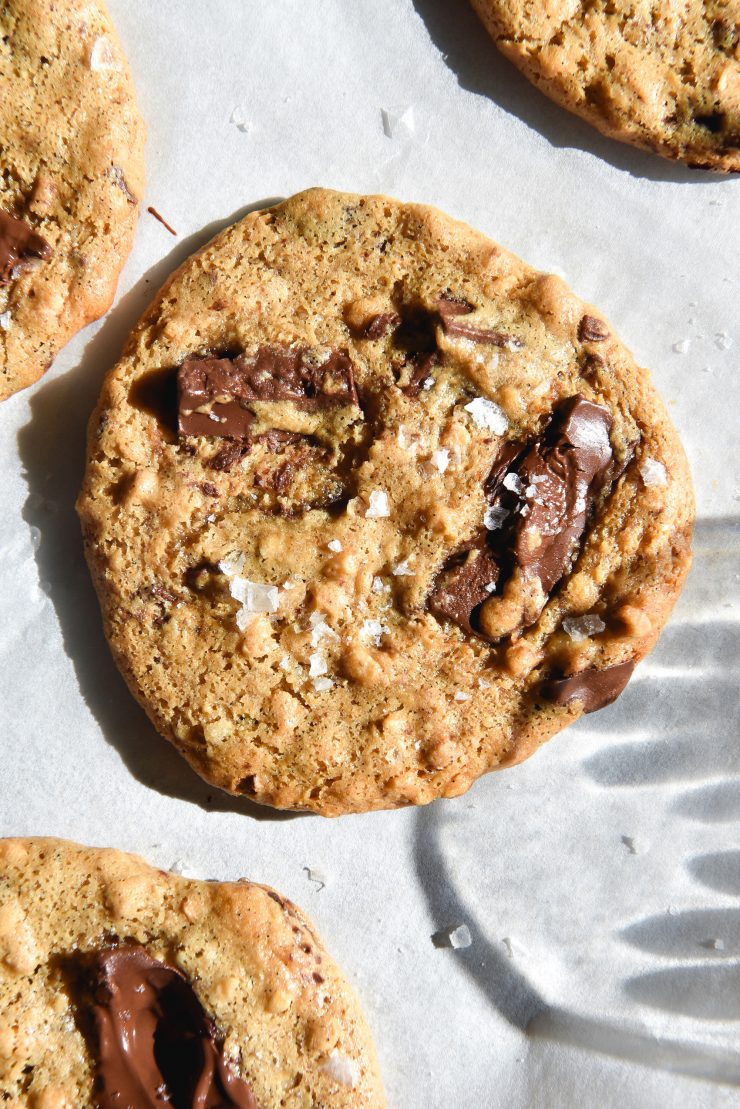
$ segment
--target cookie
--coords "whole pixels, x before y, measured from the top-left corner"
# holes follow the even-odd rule
[[[740,7],[736,0],[687,0],[679,5],[632,0],[583,4],[573,0],[471,0],[499,49],[540,89],[564,107],[586,119],[606,135],[694,166],[729,172],[740,171]]]
[[[156,725],[204,777],[222,788],[279,807],[331,814],[423,803],[464,792],[481,773],[520,759],[569,722],[613,699],[657,637],[688,569],[693,497],[685,457],[658,396],[606,321],[554,276],[537,273],[485,237],[428,207],[314,189],[233,225],[185,263],[154,300],[107,380],[90,423],[86,474],[78,508],[110,645],[129,686]]]
[[[87,848],[57,839],[0,839],[0,1102],[35,1109],[140,1109],[152,1105],[237,1107],[241,1109],[383,1106],[385,1102],[371,1038],[355,997],[300,910],[272,890],[250,882],[220,883],[190,880],[150,867],[140,858],[117,851]]]
[[[0,7],[0,354],[0,400],[39,379],[68,338],[107,310],[114,296],[117,279],[132,244],[143,187],[144,127],[137,110],[130,72],[103,4],[89,0],[59,0],[50,6],[45,0],[12,0]]]

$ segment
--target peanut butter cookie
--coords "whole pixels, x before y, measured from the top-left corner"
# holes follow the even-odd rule
[[[479,0],[471,1],[501,51],[540,89],[564,107],[585,118],[604,134],[688,164],[727,172],[740,170],[740,3],[736,0],[659,0]]]
[[[87,848],[56,839],[0,839],[0,1102],[35,1109],[139,1109],[154,1105],[305,1109],[315,1106],[377,1109],[385,1103],[372,1043],[355,997],[299,909],[270,889],[243,880],[227,884],[191,880],[151,868],[142,859],[116,851]]]
[[[0,320],[0,401],[38,379],[70,336],[106,311],[114,296],[117,278],[131,247],[143,185],[144,128],[137,109],[129,70],[103,4],[93,0],[11,0],[0,7]]]
[[[649,380],[597,310],[584,304],[555,276],[537,273],[489,239],[431,208],[316,189],[243,219],[186,262],[155,299],[107,380],[90,423],[87,470],[78,508],[110,645],[131,689],[157,726],[209,782],[268,804],[332,814],[421,803],[462,793],[483,772],[519,760],[579,715],[612,701],[658,636],[689,566],[693,502],[684,451]]]

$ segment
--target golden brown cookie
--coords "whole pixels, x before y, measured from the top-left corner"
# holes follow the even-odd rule
[[[230,884],[191,880],[152,868],[139,858],[113,850],[87,848],[57,839],[0,839],[0,1100],[4,1106],[38,1109],[139,1109],[160,1104],[247,1109],[383,1106],[385,1102],[372,1043],[356,999],[300,910],[270,889],[243,880]]]
[[[144,127],[138,113],[130,72],[103,4],[95,0],[11,0],[0,7],[0,331],[0,401],[39,378],[67,340],[83,326],[102,315],[112,303],[118,276],[132,244],[143,187]]]
[[[693,165],[727,172],[740,170],[740,3],[736,0],[684,0],[680,2],[635,0],[471,0],[500,50],[540,89],[563,106],[586,119],[606,135]]]
[[[614,699],[659,633],[687,572],[694,501],[684,453],[652,385],[598,311],[584,304],[555,276],[538,273],[482,235],[430,208],[315,189],[241,220],[186,262],[155,299],[107,380],[90,423],[87,470],[78,508],[110,645],[131,689],[158,728],[209,782],[271,805],[333,814],[421,803],[464,792],[480,774],[524,757],[574,718]]]

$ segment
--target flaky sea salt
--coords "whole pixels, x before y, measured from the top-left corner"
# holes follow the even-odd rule
[[[230,118],[230,122],[234,124],[239,131],[246,134],[250,129],[250,124],[245,110],[242,106],[238,106],[233,109]]]
[[[433,377],[429,376],[422,381],[422,388],[426,391],[430,390],[435,384],[435,380]]]
[[[395,106],[381,109],[381,120],[383,132],[387,138],[393,138],[405,134],[411,137],[415,132],[415,118],[413,105],[406,106]]]
[[[252,581],[237,575],[230,580],[229,587],[231,595],[235,600],[239,601],[247,612],[252,614],[263,613],[273,613],[278,610],[279,600],[279,591],[278,587]]]
[[[454,695],[454,700],[458,702],[465,702],[471,699],[471,695],[462,691],[457,691]]]
[[[524,491],[524,486],[522,481],[517,474],[510,472],[504,478],[502,483],[505,488],[521,496]]]
[[[575,642],[579,642],[593,635],[599,634],[605,630],[606,626],[603,620],[595,615],[585,615],[580,617],[569,617],[563,620],[563,628],[570,638]]]
[[[382,577],[376,575],[373,577],[371,589],[373,593],[378,594],[383,593],[387,593],[391,591],[391,587],[389,583],[383,581]]]
[[[9,310],[0,314],[0,329],[4,331],[9,331],[11,324],[11,313]]]
[[[369,496],[369,504],[365,514],[365,518],[386,518],[390,516],[389,504],[387,494],[382,490],[372,490]]]
[[[449,465],[450,457],[449,449],[441,448],[432,452],[431,459],[432,465],[442,474],[445,472]]]
[[[316,651],[309,656],[309,677],[314,678],[328,673],[328,666],[326,658],[322,652]]]
[[[333,552],[338,553],[342,551],[342,546],[341,542],[337,539],[331,539],[327,544],[327,548]]]
[[[508,427],[508,421],[502,409],[495,402],[479,396],[464,406],[465,411],[469,412],[476,426],[490,431],[498,435],[503,435]]]
[[[469,929],[467,925],[463,924],[449,930],[448,934],[449,946],[455,949],[460,949],[470,947],[472,943],[472,937]]]
[[[334,682],[329,677],[318,677],[313,680],[313,687],[316,692],[323,692],[333,688]]]
[[[415,576],[415,571],[410,568],[408,560],[403,560],[392,567],[392,571],[393,576]]]
[[[647,456],[642,462],[639,468],[641,476],[646,487],[667,485],[667,474],[664,465],[660,462]]]
[[[220,561],[218,564],[219,569],[228,577],[234,577],[240,574],[243,569],[245,562],[245,555],[242,553],[233,553]]]
[[[91,49],[89,59],[89,68],[93,71],[102,71],[107,70],[112,71],[121,70],[122,66],[120,60],[117,56],[109,39],[104,36],[99,36],[95,40]]]
[[[483,521],[484,525],[487,530],[496,530],[502,527],[504,522],[510,513],[501,506],[490,506],[485,510]]]
[[[360,635],[365,638],[371,639],[375,646],[380,646],[382,641],[383,635],[388,631],[388,627],[378,620],[374,619],[365,619],[360,628]]]
[[[331,1078],[340,1084],[353,1089],[358,1083],[360,1078],[360,1071],[358,1063],[337,1051],[333,1049],[325,1062],[321,1065],[321,1069]]]
[[[672,348],[675,353],[683,354],[687,353],[690,347],[691,340],[687,338],[674,343]]]
[[[312,613],[309,618],[309,625],[311,629],[311,643],[314,648],[318,647],[323,639],[338,640],[339,638],[338,634],[326,623],[324,613],[317,610]]]

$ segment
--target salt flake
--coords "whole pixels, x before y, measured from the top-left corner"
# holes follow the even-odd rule
[[[462,691],[457,691],[454,695],[454,700],[458,702],[465,702],[471,699],[471,695]]]
[[[465,411],[469,412],[476,426],[492,432],[498,435],[503,435],[508,427],[508,421],[503,411],[495,402],[479,396],[464,406]]]
[[[517,474],[510,472],[505,477],[503,480],[503,486],[507,489],[519,495],[521,495],[524,491],[524,486],[522,481]]]
[[[309,677],[314,678],[326,674],[328,670],[327,660],[323,653],[316,651],[309,656]]]
[[[316,692],[324,692],[334,687],[334,683],[329,677],[318,677],[313,680],[313,687]]]
[[[221,560],[218,564],[219,570],[228,577],[234,577],[240,574],[244,567],[245,561],[245,555],[242,553],[234,553]]]
[[[373,579],[371,588],[373,593],[379,594],[380,593],[387,593],[391,591],[391,587],[389,583],[384,582],[382,578],[376,575]]]
[[[501,506],[489,506],[486,510],[483,521],[484,525],[487,530],[496,530],[502,527],[504,522],[510,513]]]
[[[386,518],[390,516],[389,504],[387,494],[381,490],[372,490],[369,496],[369,505],[365,513],[365,518]]]
[[[683,354],[687,353],[690,347],[691,341],[690,339],[685,339],[675,342],[672,349],[676,353]]]
[[[4,331],[9,331],[11,324],[11,313],[9,310],[0,314],[0,328]]]
[[[463,924],[449,930],[448,934],[449,944],[453,949],[458,949],[470,947],[472,943],[472,939],[470,931],[467,925]]]
[[[230,117],[230,122],[234,124],[240,132],[247,133],[250,129],[250,124],[244,109],[240,105],[234,108]]]
[[[606,627],[604,621],[595,615],[585,615],[580,617],[569,617],[563,620],[563,628],[570,638],[575,642],[579,642],[593,635],[598,634],[604,631]]]
[[[98,36],[95,40],[91,49],[89,59],[89,68],[93,71],[120,71],[122,68],[120,60],[116,55],[112,44],[110,40],[104,36]]]
[[[360,629],[360,635],[371,639],[378,648],[381,644],[383,635],[388,631],[388,627],[381,622],[375,619],[365,619]]]
[[[393,576],[415,576],[415,571],[410,568],[408,560],[404,560],[392,566],[392,572]]]
[[[387,138],[393,138],[402,133],[413,135],[415,131],[414,106],[396,106],[381,110],[381,117],[383,132]]]
[[[327,548],[333,552],[338,553],[342,551],[342,546],[341,542],[337,539],[331,539],[327,544]]]
[[[655,486],[663,486],[667,484],[667,475],[665,467],[662,463],[647,456],[642,462],[639,468],[644,484],[648,487]]]
[[[432,452],[431,459],[432,465],[442,474],[445,472],[449,465],[450,457],[449,449],[441,448]]]
[[[353,1088],[358,1084],[360,1077],[360,1071],[358,1063],[334,1049],[330,1053],[326,1061],[322,1064],[321,1069],[335,1081],[342,1085]]]

